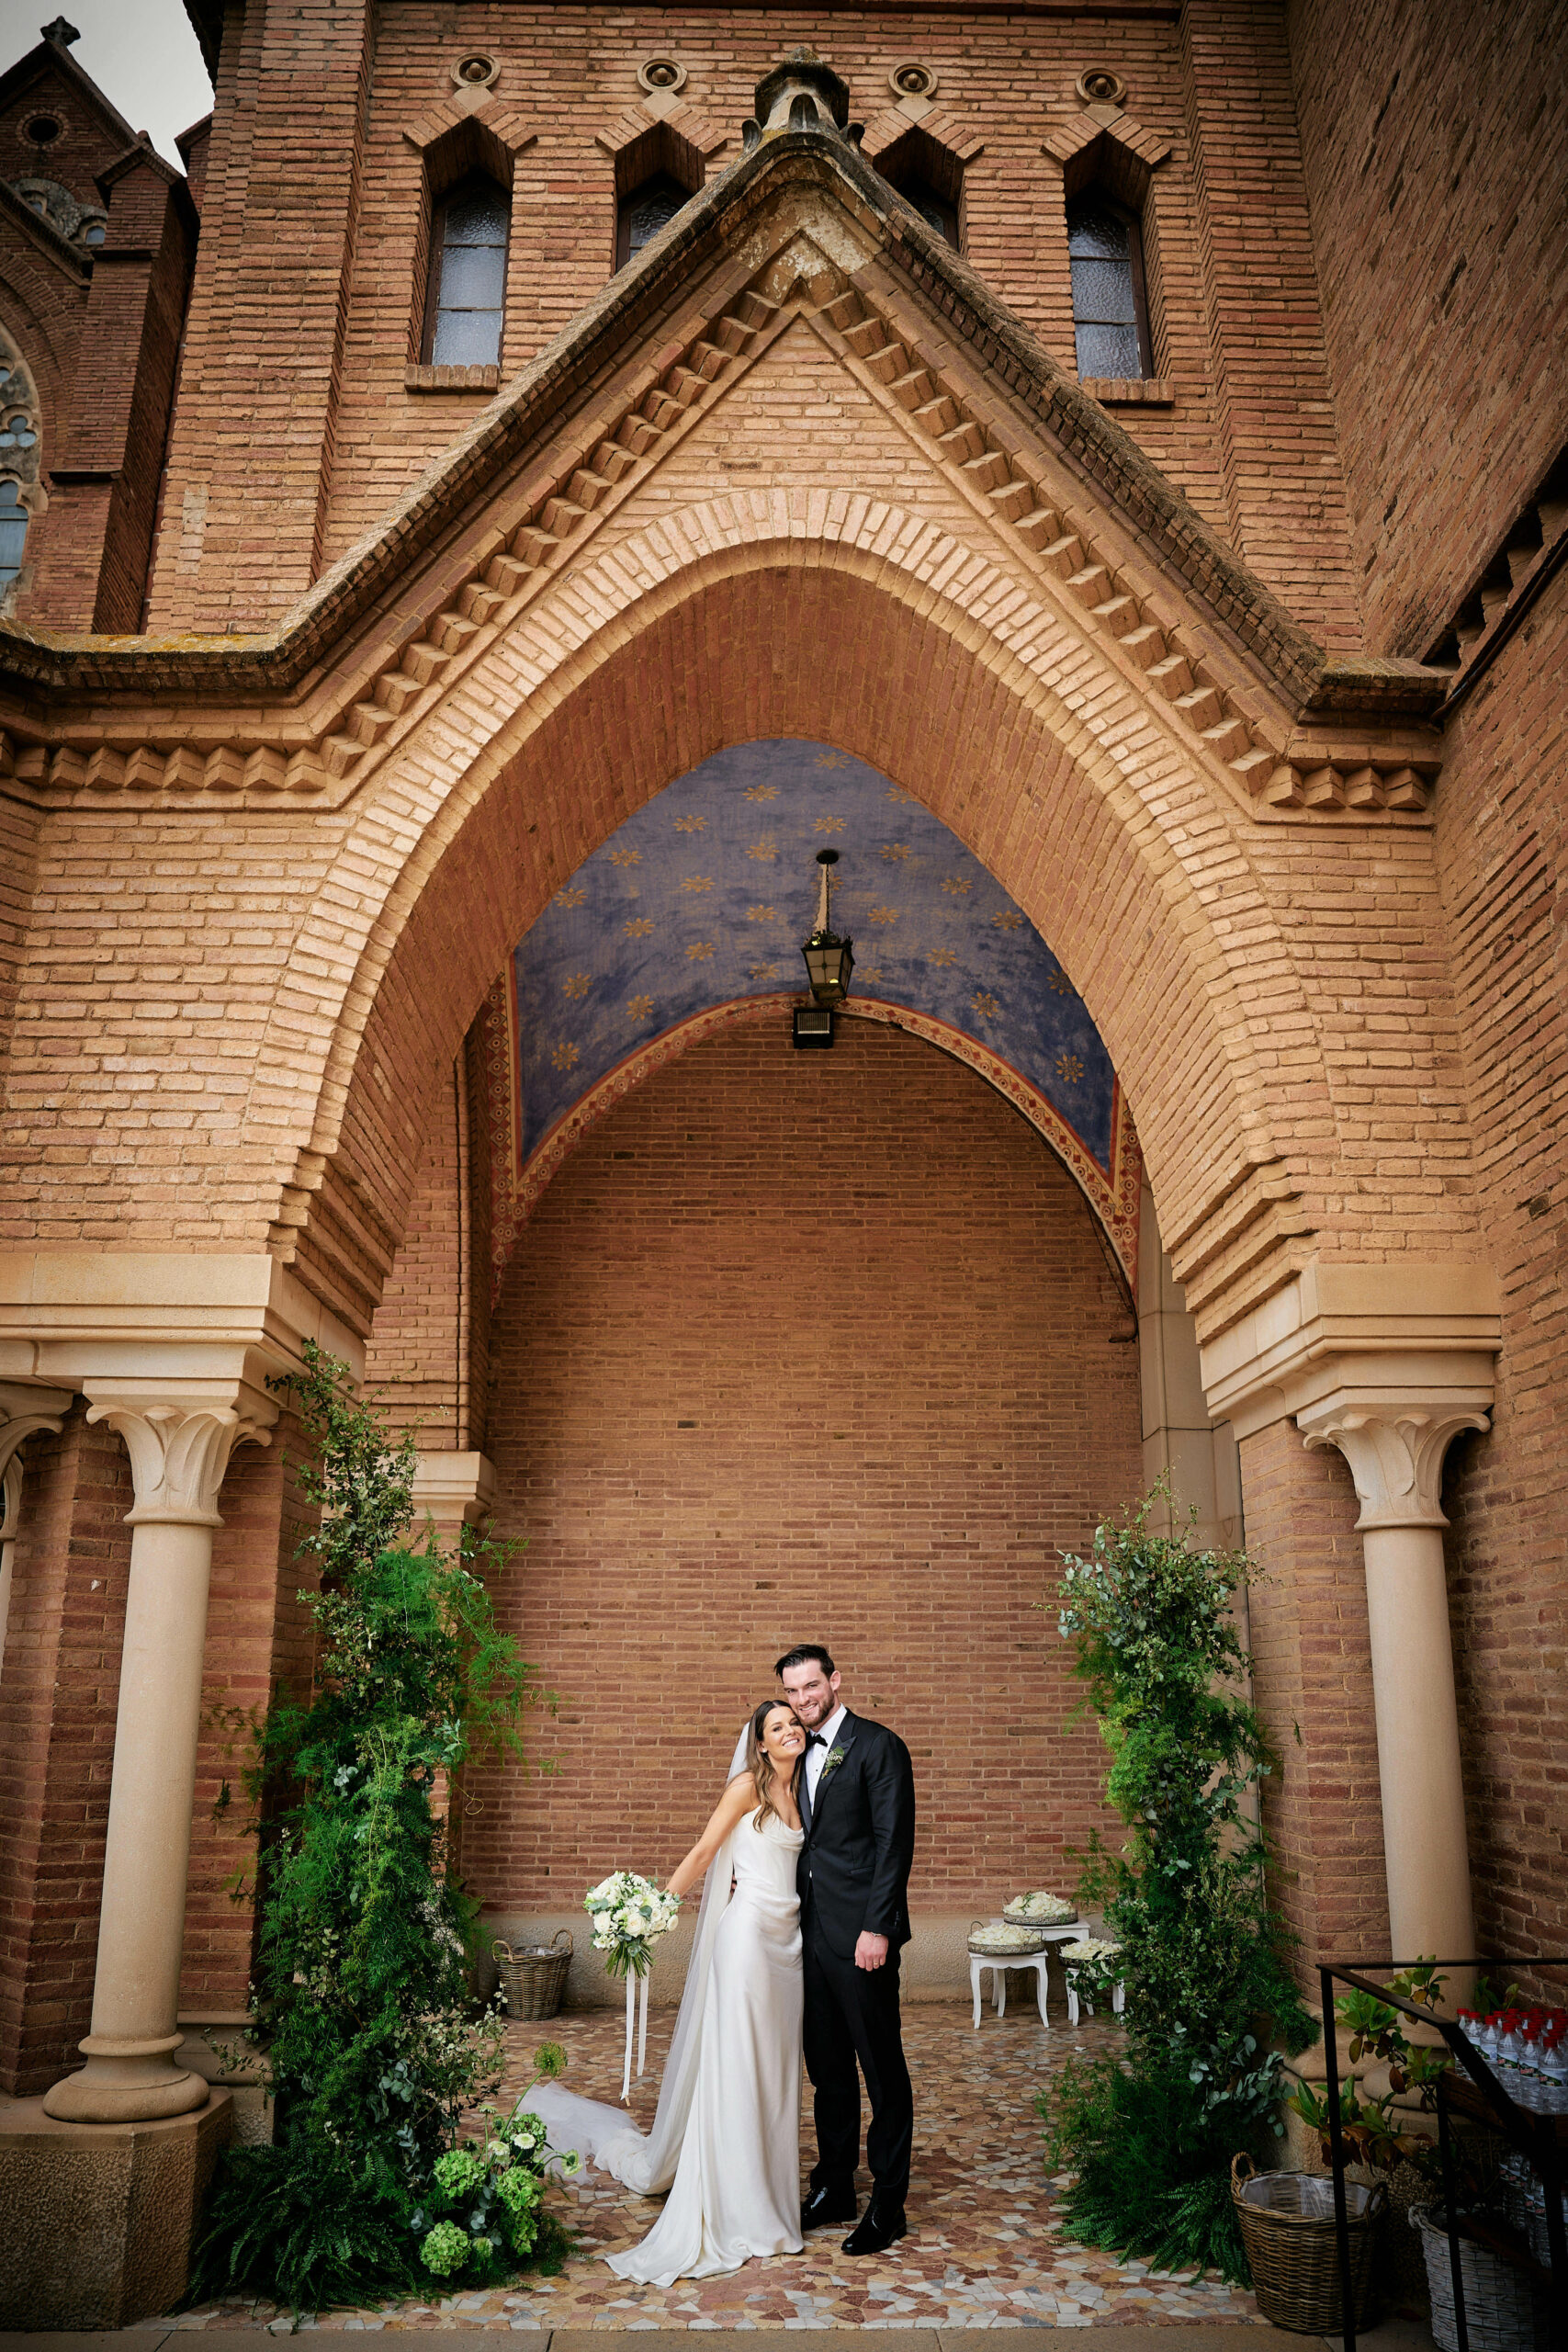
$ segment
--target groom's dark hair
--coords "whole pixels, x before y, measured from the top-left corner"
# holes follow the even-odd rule
[[[811,1662],[819,1663],[824,1674],[830,1677],[836,1669],[829,1651],[821,1645],[807,1644],[795,1645],[777,1660],[774,1670],[776,1676],[782,1676],[784,1670],[800,1667]]]

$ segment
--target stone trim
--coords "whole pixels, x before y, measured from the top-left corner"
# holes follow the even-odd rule
[[[500,388],[501,371],[498,364],[456,365],[423,363],[406,367],[404,372],[404,390],[412,392],[481,392],[492,394]]]

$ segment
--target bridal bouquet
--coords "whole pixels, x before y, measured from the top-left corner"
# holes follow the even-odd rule
[[[616,1871],[588,1892],[583,1904],[592,1921],[592,1946],[607,1954],[606,1967],[611,1974],[644,1976],[651,1966],[654,1942],[676,1925],[681,1899],[634,1872]]]

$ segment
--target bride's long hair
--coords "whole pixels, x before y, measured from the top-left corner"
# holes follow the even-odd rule
[[[767,1814],[784,1819],[773,1799],[778,1778],[773,1760],[762,1745],[761,1732],[769,1715],[780,1706],[794,1714],[787,1702],[773,1698],[755,1708],[749,1726],[746,1748],[746,1762],[758,1800],[758,1807],[753,1818],[753,1826],[761,1832]],[[796,1759],[787,1786],[794,1791],[805,1756],[805,1749]]]

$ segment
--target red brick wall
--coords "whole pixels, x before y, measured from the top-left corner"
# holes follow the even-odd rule
[[[1453,1529],[1447,1541],[1478,1917],[1482,1934],[1515,1951],[1562,1950],[1568,1930],[1568,1823],[1562,1808],[1562,1760],[1568,1750],[1568,1395],[1562,1374],[1568,1335],[1562,1270],[1568,1256],[1568,775],[1564,772],[1561,682],[1568,671],[1568,594],[1561,574],[1455,719],[1438,814],[1446,910],[1452,943],[1481,1215],[1504,1292],[1504,1326],[1493,1434],[1456,1444],[1445,1491]]]
[[[1449,0],[1394,0],[1373,10],[1354,0],[1290,0],[1290,40],[1353,542],[1371,648],[1418,657],[1437,636],[1568,435],[1568,382],[1560,358],[1568,333],[1568,151],[1560,130],[1568,110],[1568,52],[1558,0],[1520,0],[1520,6],[1462,7]]]
[[[1248,1599],[1255,1696],[1280,1759],[1281,1770],[1264,1789],[1264,1826],[1275,1849],[1274,1890],[1283,1917],[1298,1939],[1297,1961],[1303,1978],[1322,1955],[1376,1957],[1387,1952],[1388,1921],[1362,1545],[1354,1525],[1359,1511],[1348,1465],[1336,1450],[1307,1452],[1293,1423],[1285,1419],[1242,1442],[1241,1455],[1247,1539],[1264,1574]]]
[[[129,1459],[119,1437],[102,1425],[88,1426],[80,1399],[57,1437],[36,1436],[23,1448],[24,1490],[0,1698],[0,2088],[17,2096],[39,2095],[76,2063],[75,2042],[89,2030],[130,1542],[124,1518],[133,1500]]]
[[[1357,560],[1371,650],[1418,654],[1435,639],[1568,435],[1568,382],[1558,361],[1568,327],[1568,157],[1556,130],[1568,106],[1568,52],[1552,0],[1472,11],[1416,0],[1371,13],[1341,0],[1292,0],[1291,43]],[[1561,1278],[1568,1217],[1562,1115],[1568,1061],[1568,848],[1561,682],[1568,662],[1568,605],[1560,577],[1450,721],[1437,810],[1440,937],[1451,963],[1462,1111],[1473,1137],[1477,1222],[1504,1287],[1504,1332],[1493,1433],[1455,1445],[1446,1478],[1447,1546],[1479,1933],[1518,1949],[1561,1949],[1568,1921],[1568,1856],[1561,1800],[1561,1758],[1568,1743],[1568,1413],[1561,1374],[1568,1330]]]
[[[255,1845],[246,1831],[254,1812],[242,1782],[254,1754],[254,1733],[279,1686],[303,1696],[309,1690],[314,1661],[314,1623],[297,1596],[316,1584],[315,1563],[297,1557],[299,1543],[313,1519],[298,1480],[304,1442],[298,1419],[287,1410],[274,1428],[268,1447],[243,1446],[232,1454],[219,1500],[224,1525],[215,1532],[203,1685],[203,1723],[197,1759],[180,2001],[182,2012],[235,2014],[245,2009],[252,1961]]]
[[[899,1729],[913,1755],[922,1818],[913,1892],[916,1907],[998,1901],[1019,1885],[1070,1883],[1064,1850],[1099,1823],[1102,1754],[1092,1724],[1066,1721],[1077,1694],[1054,1621],[1057,1557],[1142,1485],[1136,1349],[1109,1341],[1127,1314],[1081,1196],[1041,1140],[973,1072],[900,1033],[844,1020],[831,1053],[796,1053],[778,1023],[710,1039],[644,1085],[592,1131],[547,1192],[513,1259],[496,1315],[489,1445],[500,1476],[499,1531],[529,1543],[501,1590],[502,1611],[561,1697],[559,1719],[533,1735],[559,1778],[491,1770],[471,1776],[464,1853],[470,1883],[492,1907],[569,1909],[609,1866],[671,1869],[700,1826],[748,1705],[772,1690],[771,1661],[792,1640],[823,1638],[834,1648],[852,1704]]]

